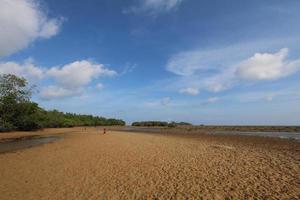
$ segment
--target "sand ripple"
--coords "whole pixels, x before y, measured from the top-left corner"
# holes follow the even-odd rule
[[[258,144],[247,139],[223,139],[226,137],[208,136],[191,137],[183,136],[169,136],[120,132],[111,132],[105,136],[93,131],[77,132],[66,134],[66,138],[57,142],[12,153],[0,154],[0,199],[151,199],[300,199],[300,164],[299,143],[287,142],[270,142]]]

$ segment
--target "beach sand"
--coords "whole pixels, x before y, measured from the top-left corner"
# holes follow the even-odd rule
[[[16,138],[25,135],[34,135],[63,134],[65,138],[55,142],[13,152],[0,154],[0,199],[6,200],[13,199],[132,199],[300,199],[300,142],[277,139],[241,136],[191,135],[171,135],[121,132],[117,131],[108,131],[108,134],[103,135],[101,130],[93,128],[74,128],[72,129],[48,129],[43,131],[27,133],[8,133],[0,134],[0,139],[12,137]]]

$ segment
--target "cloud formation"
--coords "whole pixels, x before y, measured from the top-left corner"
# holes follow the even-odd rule
[[[65,88],[74,88],[87,85],[88,84],[93,80],[91,79],[97,78],[101,76],[112,76],[116,74],[116,72],[105,67],[104,65],[90,62],[91,61],[83,60],[81,61],[76,61],[69,64],[67,64],[61,67],[53,67],[47,71],[47,75],[54,78],[59,85]]]
[[[237,72],[239,76],[243,79],[250,80],[273,80],[281,78],[290,75],[294,73],[300,69],[300,60],[291,60],[293,61],[286,60],[288,53],[288,48],[284,48],[273,54],[269,53],[257,53],[253,56],[246,60],[240,63]]]
[[[11,62],[0,62],[0,74],[13,74],[19,76],[24,77],[29,80],[39,80],[43,78],[44,76],[44,69],[36,66],[35,65],[32,60],[29,59],[23,63],[19,64],[20,63],[9,61]]]
[[[176,54],[170,58],[166,66],[166,70],[169,71],[178,76],[177,83],[182,83],[176,87],[185,88],[178,91],[181,93],[190,95],[197,92],[191,90],[190,88],[197,88],[197,90],[206,90],[212,92],[218,92],[229,89],[239,84],[241,84],[245,81],[276,80],[293,74],[300,70],[300,59],[291,60],[287,58],[288,56],[288,49],[286,48],[281,49],[277,52],[273,53],[256,53],[252,56],[242,59],[241,54],[237,53],[242,50],[237,47],[227,48],[203,51],[198,50],[183,52]]]
[[[105,86],[101,83],[97,83],[99,84],[95,84],[97,85],[95,86],[97,90],[102,90],[104,87]]]
[[[75,61],[60,67],[52,67],[48,69],[36,66],[31,59],[27,59],[24,63],[11,62],[13,61],[5,62],[0,62],[0,74],[12,74],[23,77],[27,79],[31,82],[41,81],[50,79],[51,81],[50,85],[42,87],[40,95],[43,99],[48,99],[76,96],[80,95],[86,90],[88,85],[94,80],[96,80],[101,77],[106,76],[110,77],[118,74],[113,70],[109,69],[102,64],[94,63],[87,60]],[[99,83],[95,85],[95,88],[99,90],[103,88],[103,84]]]
[[[47,99],[60,98],[81,95],[86,88],[84,87],[92,82],[92,80],[96,79],[102,76],[113,76],[117,74],[116,72],[107,68],[101,64],[95,63],[86,60],[76,61],[65,65],[61,67],[52,67],[46,72],[46,76],[54,78],[56,85],[51,85],[43,89],[40,94],[42,98]],[[98,83],[96,86],[97,90],[103,88],[103,85]]]
[[[70,90],[72,89],[69,89],[54,85],[49,85],[51,86],[43,87],[40,93],[40,97],[45,100],[57,99],[62,98],[75,96],[79,96],[79,95],[83,94],[83,88],[77,88]]]
[[[164,106],[162,107],[169,106],[171,103],[171,98],[169,97],[163,97],[163,98],[150,101],[144,103],[146,104],[143,104],[147,107],[159,107]]]
[[[27,47],[30,43],[39,38],[50,38],[58,33],[63,19],[57,18],[53,19],[49,19],[39,6],[37,0],[1,0],[0,3],[0,57],[9,55]]]
[[[195,96],[199,94],[199,90],[196,88],[188,87],[186,88],[180,89],[179,91],[180,93],[190,95]]]
[[[135,0],[137,1],[136,5],[134,5],[124,10],[124,14],[125,13],[142,14],[155,15],[166,12],[169,12],[176,9],[183,1],[184,0]]]
[[[210,97],[207,99],[207,103],[214,103],[218,101],[220,99],[217,97]]]
[[[190,76],[194,74],[195,72],[204,71],[211,69],[212,67],[214,67],[209,64],[214,60],[209,56],[210,52],[200,51],[195,50],[197,51],[192,51],[182,52],[175,55],[170,58],[167,64],[166,69],[171,72],[177,75],[182,76]]]
[[[217,72],[216,73],[209,76],[203,80],[203,87],[207,90],[213,92],[218,92],[223,91],[230,88],[237,82],[236,72],[236,68],[234,65],[233,67],[229,67]]]

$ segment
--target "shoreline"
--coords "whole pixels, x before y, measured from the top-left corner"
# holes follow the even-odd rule
[[[225,134],[213,134],[205,132],[184,132],[167,129],[163,131],[150,132],[137,130],[133,131],[124,130],[119,127],[115,127],[112,129],[108,129],[108,135],[113,132],[127,133],[132,134],[137,134],[154,135],[173,138],[184,139],[196,140],[210,142],[214,142],[222,144],[239,146],[243,146],[265,148],[293,151],[294,152],[300,152],[300,140],[275,137],[266,137],[251,135]],[[32,140],[45,138],[50,137],[61,137],[65,138],[69,137],[74,134],[87,135],[91,132],[95,133],[100,136],[102,135],[102,131],[104,127],[88,127],[90,128],[82,127],[77,127],[75,128],[53,128],[45,129],[41,131],[27,132],[9,132],[0,136],[0,145],[4,144],[12,143],[20,141],[28,141]],[[26,150],[26,149],[38,146],[40,145],[34,145],[24,148],[18,149],[18,151]]]
[[[97,131],[102,132],[103,128],[105,128],[109,131],[116,131],[136,133],[156,134],[177,136],[188,136],[192,137],[205,135],[208,136],[216,136],[234,138],[253,138],[273,141],[278,140],[293,142],[300,142],[300,139],[290,138],[285,138],[274,136],[255,135],[256,131],[252,132],[246,131],[243,132],[239,131],[238,132],[232,131],[203,131],[205,130],[187,131],[186,129],[170,128],[165,128],[157,127],[153,128],[149,127],[135,128],[129,127],[130,129],[128,131],[127,127],[106,127],[108,126],[103,127],[97,126],[99,127],[83,127],[61,128],[48,128],[40,130],[34,131],[22,131],[4,132],[0,133],[0,143],[7,142],[11,142],[21,140],[25,140],[47,136],[57,135],[78,132],[82,132],[82,133],[90,131]],[[289,134],[293,134],[289,132],[274,132],[276,133]],[[255,133],[252,135],[242,134],[244,133]],[[300,133],[296,132],[294,134],[300,134]],[[273,133],[271,132],[265,132],[268,133]]]
[[[241,137],[239,136],[248,137],[254,137],[270,139],[276,139],[300,142],[300,132],[293,132],[295,133],[289,132],[261,132],[255,131],[251,132],[247,131],[219,131],[195,130],[191,131],[186,129],[181,128],[170,128],[150,127],[124,127],[126,128],[118,129],[111,129],[120,131],[129,132],[149,133],[167,135],[191,135],[189,136],[196,135],[205,135],[226,136],[234,136]]]

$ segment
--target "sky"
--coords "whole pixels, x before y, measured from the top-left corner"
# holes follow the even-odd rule
[[[15,74],[26,78],[31,85],[36,85],[32,100],[38,102],[40,106],[46,109],[56,109],[66,112],[97,115],[123,119],[128,123],[145,120],[183,121],[195,124],[256,125],[300,125],[300,0],[256,0],[248,1],[232,0],[228,1],[218,0],[53,0],[0,0],[0,74]]]

